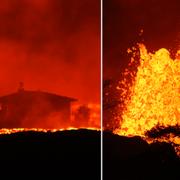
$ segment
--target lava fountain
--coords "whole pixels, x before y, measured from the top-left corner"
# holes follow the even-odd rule
[[[153,142],[147,137],[146,133],[154,128],[159,127],[165,127],[163,128],[171,127],[180,127],[180,50],[177,51],[175,58],[172,58],[170,53],[167,49],[163,48],[153,53],[148,52],[144,44],[138,44],[139,48],[139,52],[128,49],[128,52],[133,52],[130,65],[135,64],[137,65],[137,69],[132,71],[132,69],[126,69],[124,73],[124,79],[119,83],[122,84],[116,88],[122,93],[120,98],[124,100],[123,107],[123,111],[121,107],[122,112],[118,118],[120,123],[120,127],[114,131],[119,135],[132,136],[140,136],[144,138],[150,142]],[[154,138],[153,140],[169,142],[176,145],[176,150],[180,155],[180,137],[174,136],[171,134],[168,136]],[[127,74],[130,79],[130,84],[127,78]],[[138,60],[134,57],[138,54]]]

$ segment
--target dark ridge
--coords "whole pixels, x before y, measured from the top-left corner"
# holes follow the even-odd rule
[[[23,179],[29,178],[29,177],[33,179],[35,177],[53,179],[75,179],[82,180],[86,179],[91,180],[93,179],[98,180],[100,179],[100,131],[80,129],[82,130],[75,130],[52,132],[46,132],[48,133],[31,131],[25,132],[21,132],[5,135],[0,135],[0,173],[1,177],[6,177],[7,180],[9,176],[10,177],[24,177]]]
[[[146,132],[146,136],[150,137],[151,138],[155,138],[163,136],[168,134],[172,134],[176,136],[180,136],[180,126],[176,125],[177,126],[171,126],[165,127],[161,126],[157,126],[153,128],[149,131]]]
[[[104,170],[103,172],[104,180],[160,180],[160,179],[164,180],[166,179],[179,180],[180,178],[179,169],[180,171],[180,160],[176,154],[171,144],[165,143],[159,143],[159,142],[151,144],[147,144],[147,142],[143,140],[139,137],[126,137],[115,135],[109,132],[104,132],[103,141],[103,160]]]

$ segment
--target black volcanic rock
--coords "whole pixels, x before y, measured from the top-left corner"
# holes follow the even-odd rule
[[[72,130],[70,131],[62,131],[53,133],[49,132],[45,133],[32,131],[28,132],[23,132],[6,135],[0,135],[0,174],[2,179],[8,179],[8,177],[21,177],[24,179],[30,178],[34,179],[38,178],[43,179],[79,179],[77,180],[85,179],[100,180],[100,131],[84,130]],[[171,145],[166,143],[154,143],[150,145],[139,137],[131,137],[131,138],[115,135],[108,132],[104,132],[103,141],[103,172],[104,180],[127,180],[131,179],[136,180],[157,180],[166,179],[179,180],[180,161]]]
[[[75,179],[79,180],[83,179],[100,179],[100,131],[82,130],[71,130],[69,131],[63,131],[51,133],[51,132],[46,133],[42,132],[21,132],[13,134],[5,135],[0,135],[0,177],[17,177],[24,177],[23,179],[31,178],[35,178],[39,177],[41,179],[45,178],[52,179]]]
[[[155,138],[167,135],[168,134],[174,134],[172,135],[180,137],[180,126],[176,125],[177,126],[166,126],[168,127],[161,126],[157,126],[151,129],[151,130],[146,132],[146,136],[153,138]]]
[[[169,144],[165,143],[154,143],[149,145],[143,140],[139,137],[125,137],[112,134],[108,132],[104,132],[103,139],[103,166],[104,171],[103,172],[104,180],[159,180],[163,179],[174,180],[180,180],[180,160],[177,156],[175,152],[173,147]]]

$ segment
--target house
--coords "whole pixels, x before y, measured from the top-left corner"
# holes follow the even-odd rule
[[[7,95],[3,96],[0,97],[0,128],[55,128],[56,126],[57,125],[53,124],[58,122],[59,125],[65,126],[70,122],[71,108],[71,103],[75,101],[76,101],[76,99],[58,95],[46,92],[38,91],[28,91],[23,89],[19,89],[18,91],[12,94]],[[56,122],[52,119],[56,117]],[[51,118],[52,120],[49,119]]]

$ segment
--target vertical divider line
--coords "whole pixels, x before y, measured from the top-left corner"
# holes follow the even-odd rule
[[[101,153],[100,151],[101,155],[101,180],[103,180],[103,0],[101,0],[100,17],[101,15],[100,20],[101,18],[100,29],[101,30],[100,33],[101,33],[100,37],[101,41],[100,45],[101,49],[101,56],[100,54],[101,58],[100,57],[101,61],[101,65],[100,69],[101,67],[100,73],[101,71],[100,75],[101,73],[100,77],[101,75],[100,79],[101,78],[100,80],[101,84],[101,91],[100,89],[101,97],[101,106],[100,104],[101,114],[100,116],[101,120]]]

